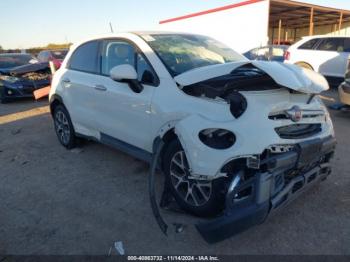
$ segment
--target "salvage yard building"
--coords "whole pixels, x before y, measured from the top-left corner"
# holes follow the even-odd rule
[[[244,52],[250,49],[268,44],[276,44],[293,43],[305,36],[325,34],[334,35],[345,35],[350,36],[350,10],[339,9],[305,3],[287,0],[250,0],[199,12],[163,20],[159,22],[161,29],[166,30],[198,33],[211,36],[225,43],[240,52]]]

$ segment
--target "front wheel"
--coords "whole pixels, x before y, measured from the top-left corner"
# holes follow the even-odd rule
[[[167,147],[164,156],[163,167],[168,187],[179,206],[186,211],[195,215],[204,217],[216,215],[223,209],[224,197],[222,183],[218,180],[207,181],[191,179],[189,171],[189,167],[185,153],[178,140],[173,140]]]
[[[59,105],[55,107],[54,112],[54,123],[56,134],[61,144],[68,149],[74,148],[75,144],[75,134],[73,126],[68,112],[64,106],[63,105]]]

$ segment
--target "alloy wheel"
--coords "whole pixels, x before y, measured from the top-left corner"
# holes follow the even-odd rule
[[[60,110],[56,112],[55,117],[55,129],[58,136],[58,137],[63,144],[66,145],[69,143],[70,137],[71,132],[70,127],[68,120],[66,116],[63,111],[62,113]]]
[[[172,158],[170,164],[170,175],[172,184],[174,188],[181,198],[188,204],[192,206],[201,206],[205,204],[209,201],[212,191],[212,181],[207,181],[195,180],[190,178],[190,174],[188,168],[188,163],[184,151],[177,151]]]

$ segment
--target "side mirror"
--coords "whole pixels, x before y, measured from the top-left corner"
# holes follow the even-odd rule
[[[134,92],[139,93],[143,90],[143,86],[141,84],[138,80],[138,76],[136,71],[134,67],[128,64],[125,64],[113,67],[110,71],[110,77],[115,81],[128,83],[130,88],[134,91]]]

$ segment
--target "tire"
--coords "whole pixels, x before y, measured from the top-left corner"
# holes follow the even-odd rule
[[[0,102],[1,104],[5,104],[8,103],[8,100],[5,95],[5,90],[4,87],[0,93]]]
[[[314,71],[313,67],[309,64],[304,62],[299,62],[295,64],[303,68],[309,69],[313,71]]]
[[[74,148],[76,143],[76,139],[74,129],[68,112],[65,107],[61,104],[55,107],[53,116],[54,120],[55,131],[59,141],[62,145],[68,149],[70,149]]]
[[[216,215],[223,209],[224,203],[224,199],[223,184],[221,180],[205,181],[200,181],[187,178],[189,174],[188,169],[189,166],[183,149],[178,139],[171,141],[165,149],[163,160],[163,169],[166,179],[167,186],[173,196],[180,207],[184,210],[194,215],[202,217],[208,217]],[[181,155],[183,160],[181,161]]]
[[[0,102],[1,104],[5,104],[9,102],[8,101],[6,98],[2,97],[0,97]]]

